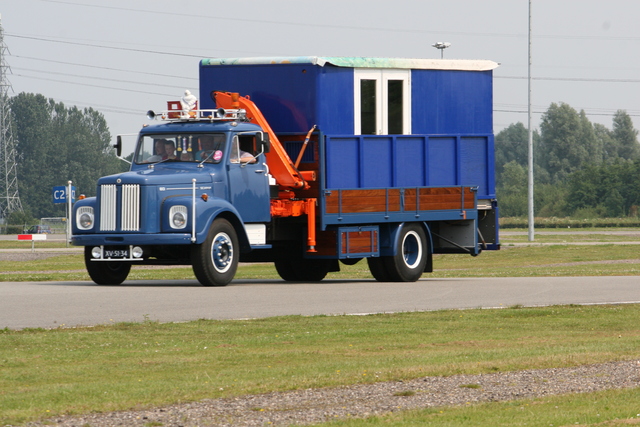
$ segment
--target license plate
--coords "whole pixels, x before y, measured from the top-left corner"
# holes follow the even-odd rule
[[[104,250],[104,258],[128,258],[129,256],[129,251],[126,249],[119,249],[117,250]]]

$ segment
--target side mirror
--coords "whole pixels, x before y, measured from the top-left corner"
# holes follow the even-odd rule
[[[268,133],[263,132],[262,134],[262,138],[260,142],[262,144],[264,153],[268,153],[270,150],[271,145],[269,135]]]
[[[116,153],[117,157],[121,157],[122,151],[122,137],[119,135],[118,135],[116,140],[116,144],[114,146],[115,150],[116,148]]]

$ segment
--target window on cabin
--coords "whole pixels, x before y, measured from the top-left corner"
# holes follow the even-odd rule
[[[410,70],[382,69],[355,69],[355,85],[354,102],[355,115],[354,120],[355,134],[411,134],[410,111],[411,106],[410,93]]]
[[[376,85],[377,81],[375,80],[362,79],[360,82],[360,92],[361,96],[360,100],[361,134],[377,134],[377,94]]]
[[[388,102],[388,117],[387,115],[388,131],[389,134],[403,134],[403,80],[388,80],[387,84]]]

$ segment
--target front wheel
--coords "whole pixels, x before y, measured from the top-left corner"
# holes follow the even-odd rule
[[[239,256],[238,250],[239,246],[236,232],[232,225],[225,219],[217,219],[212,224],[206,239],[202,244],[193,246],[191,254],[192,267],[195,275],[199,282],[204,286],[225,286],[233,280],[237,269]]]
[[[131,269],[131,263],[127,262],[113,261],[92,261],[91,247],[85,245],[84,254],[85,264],[88,274],[95,283],[99,285],[119,285],[125,281]]]

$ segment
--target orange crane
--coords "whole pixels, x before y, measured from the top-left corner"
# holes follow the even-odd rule
[[[249,96],[241,96],[237,93],[214,91],[212,95],[218,108],[231,109],[244,109],[247,113],[247,117],[250,122],[259,125],[269,136],[271,144],[271,150],[265,154],[270,172],[281,189],[288,190],[305,190],[310,188],[309,181],[316,181],[316,171],[299,171],[276,136],[265,117]],[[311,198],[297,199],[294,191],[280,191],[278,198],[271,200],[270,210],[273,217],[285,217],[307,215],[307,242],[308,252],[316,252],[316,214],[317,198]],[[307,147],[306,143],[315,129],[315,125],[309,132],[303,145],[303,150]],[[301,152],[296,163],[301,159],[303,153]]]

